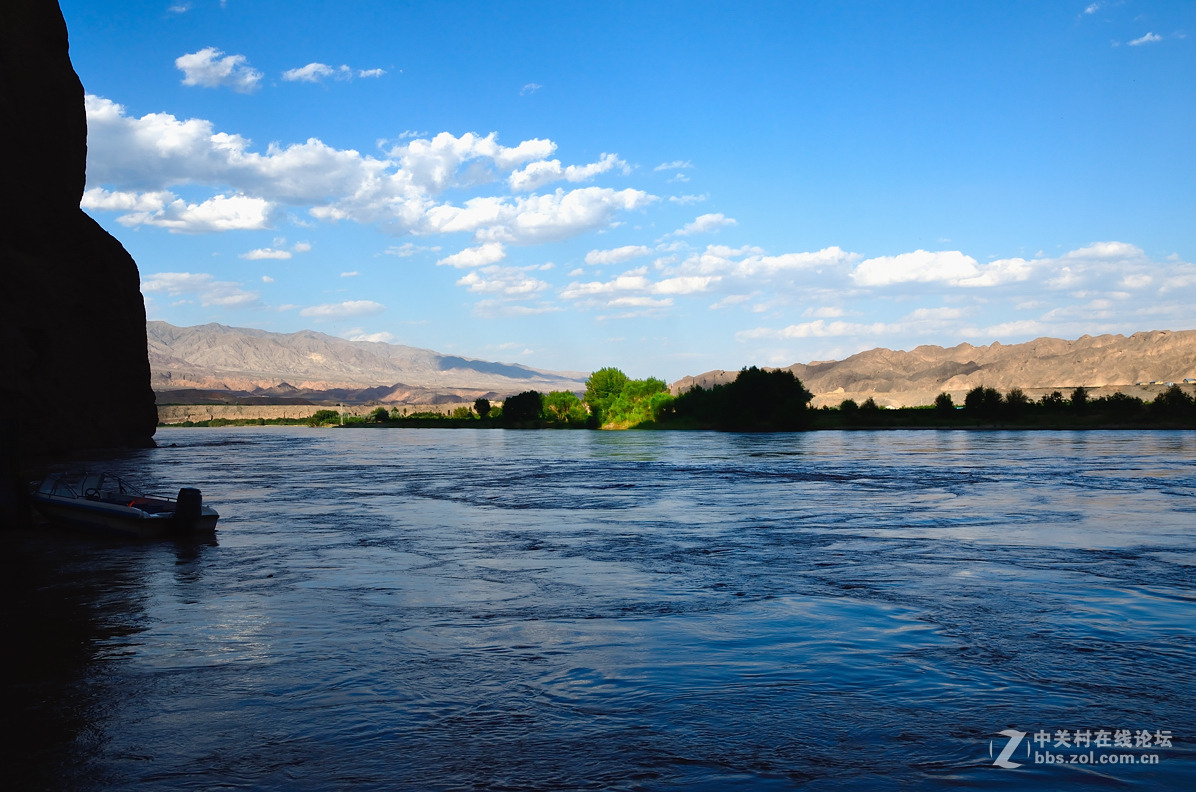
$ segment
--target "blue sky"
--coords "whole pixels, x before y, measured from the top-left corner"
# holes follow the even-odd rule
[[[88,94],[89,156],[84,209],[123,242],[138,262],[149,316],[181,326],[212,322],[286,332],[304,329],[560,370],[590,370],[606,365],[670,380],[701,371],[839,358],[868,347],[1012,343],[1039,337],[1196,327],[1196,2],[802,3],[327,2],[63,0],[74,64]]]

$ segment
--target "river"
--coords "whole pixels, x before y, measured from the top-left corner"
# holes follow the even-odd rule
[[[215,541],[137,544],[47,530],[3,532],[5,633],[13,638],[4,694],[19,734],[6,740],[7,778],[21,789],[784,790],[1191,788],[1196,776],[1196,432],[825,432],[771,435],[653,432],[247,428],[158,430],[159,447],[95,461],[159,491],[195,484],[222,514]]]

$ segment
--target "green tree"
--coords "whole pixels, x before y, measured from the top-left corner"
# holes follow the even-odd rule
[[[539,392],[532,390],[512,396],[505,400],[502,409],[502,418],[505,424],[512,425],[527,423],[540,420],[542,416],[542,396]]]
[[[1042,397],[1039,403],[1042,408],[1049,412],[1062,412],[1066,407],[1066,403],[1060,391],[1056,390],[1051,393]]]
[[[994,419],[1000,411],[1002,404],[1002,396],[996,389],[978,386],[967,393],[965,397],[965,410],[970,417],[982,419]]]
[[[457,420],[472,419],[474,416],[474,412],[471,407],[462,405],[453,409],[450,417]]]
[[[488,399],[484,398],[479,398],[474,401],[473,408],[480,419],[485,419],[490,412],[492,407]]]
[[[937,414],[942,415],[953,415],[955,411],[955,407],[952,396],[946,392],[942,392],[935,397],[934,408]]]
[[[1172,385],[1164,392],[1158,395],[1151,404],[1150,411],[1153,417],[1169,420],[1196,420],[1196,401],[1177,385]]]
[[[589,415],[583,403],[573,393],[566,391],[554,391],[543,396],[542,403],[543,418],[553,422],[579,426],[585,424]]]
[[[599,422],[604,422],[606,414],[612,404],[622,392],[629,379],[620,369],[612,367],[606,367],[592,373],[586,382],[586,388],[583,399]]]
[[[842,401],[839,405],[838,409],[845,414],[853,414],[859,412],[859,404],[854,400],[849,398]]]
[[[1087,412],[1089,397],[1087,390],[1082,386],[1074,389],[1071,395],[1070,402],[1070,408],[1073,413],[1080,414]]]
[[[648,378],[640,380],[628,380],[618,395],[609,405],[602,419],[603,423],[612,423],[632,426],[655,420],[657,412],[661,406],[671,401],[667,385],[664,381],[656,378]]]
[[[310,426],[319,426],[339,422],[339,414],[336,410],[322,409],[317,411],[307,419],[306,423]]]
[[[385,407],[379,406],[372,411],[369,415],[369,420],[378,423],[382,423],[388,421],[390,416],[388,411]]]
[[[724,430],[743,431],[786,431],[799,429],[807,425],[809,420],[809,403],[813,396],[790,371],[783,369],[768,371],[752,367],[741,370],[735,381],[708,389],[696,387],[678,397],[673,403],[674,414],[679,419]]]
[[[1015,387],[1006,394],[1004,402],[1004,407],[1005,411],[1011,418],[1016,419],[1022,416],[1027,410],[1031,402],[1024,392],[1019,387]]]

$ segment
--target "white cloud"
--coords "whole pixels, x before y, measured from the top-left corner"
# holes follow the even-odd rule
[[[614,154],[603,153],[598,162],[582,166],[571,165],[563,168],[559,160],[541,160],[530,163],[522,170],[511,173],[507,180],[512,191],[525,192],[534,190],[553,181],[565,180],[571,182],[579,182],[589,180],[595,176],[619,168],[625,175],[631,171],[628,165]]]
[[[504,247],[501,243],[493,242],[471,248],[467,248],[459,252],[438,260],[436,264],[464,268],[475,267],[494,264],[505,259],[506,255]]]
[[[743,341],[767,338],[788,339],[872,335],[879,335],[898,332],[902,329],[897,325],[882,323],[861,324],[838,321],[827,322],[820,320],[797,324],[778,329],[766,328],[757,328],[736,333],[736,340]]]
[[[362,69],[357,71],[357,76],[361,78],[378,78],[385,75],[387,71],[381,68],[374,68],[372,69]]]
[[[566,192],[558,188],[554,193],[517,198],[513,204],[503,201],[497,208],[496,221],[471,219],[466,228],[476,228],[478,239],[503,241],[515,244],[535,244],[566,239],[610,224],[616,212],[642,208],[656,201],[656,197],[635,189],[614,190],[609,188],[585,187]],[[465,213],[455,213],[450,209],[446,215],[452,219],[461,219]],[[428,212],[428,219],[433,221],[436,210]],[[437,224],[429,223],[434,230]]]
[[[659,295],[683,295],[704,292],[721,279],[716,276],[682,276],[666,278],[655,282],[646,277],[646,267],[624,273],[606,282],[571,283],[561,291],[561,297],[568,299],[592,298],[615,294],[630,292]]]
[[[98,186],[85,190],[80,205],[83,209],[118,211],[154,212],[159,211],[176,198],[170,191],[160,191],[139,193],[135,191],[120,191],[110,192]]]
[[[681,205],[686,205],[703,202],[709,198],[708,194],[697,195],[693,194],[685,194],[687,195],[675,196],[670,196],[668,200],[673,203]]]
[[[180,56],[175,61],[176,67],[184,73],[183,85],[209,87],[228,87],[238,92],[249,93],[256,90],[263,76],[262,73],[250,67],[244,55],[232,55],[224,56],[223,52],[213,47],[207,47],[196,52]]]
[[[1128,42],[1129,46],[1137,46],[1162,41],[1162,36],[1149,32],[1139,38]]]
[[[239,283],[214,280],[212,275],[205,273],[179,273],[165,272],[152,275],[142,281],[140,290],[144,293],[164,293],[170,296],[195,295],[202,306],[239,307],[249,307],[257,304],[259,300],[258,293],[243,289]]]
[[[150,114],[137,119],[127,116],[123,107],[104,98],[86,97],[89,132],[89,187],[103,191],[88,196],[95,206],[148,204],[117,219],[128,225],[162,225],[180,231],[217,230],[266,227],[277,205],[306,206],[316,220],[373,223],[394,234],[474,233],[477,242],[532,244],[560,240],[611,224],[617,212],[642,208],[659,199],[642,191],[588,187],[542,195],[474,197],[461,205],[437,202],[437,194],[449,188],[467,188],[494,181],[496,173],[510,173],[555,151],[555,142],[532,138],[512,147],[499,145],[495,136],[437,134],[433,139],[416,139],[390,149],[387,160],[364,156],[355,150],[337,150],[316,139],[289,145],[271,144],[264,153],[252,151],[249,139],[216,131],[210,122],[198,119],[181,120],[169,114]],[[175,201],[165,188],[180,184],[206,186],[224,191],[209,202],[191,205]],[[624,167],[620,159],[608,157],[597,164],[562,170],[565,178],[585,178],[595,170]],[[219,208],[226,214],[235,207],[240,213],[223,221],[206,217]]]
[[[218,195],[199,204],[188,203],[179,199],[156,211],[136,211],[119,217],[117,221],[127,226],[147,225],[165,228],[172,233],[196,234],[237,230],[258,230],[270,227],[273,207],[268,201],[243,195]]]
[[[273,278],[266,275],[261,276],[261,281],[264,283],[271,283],[275,282]]]
[[[358,271],[348,271],[340,273],[340,277],[344,278],[348,278],[360,276]]]
[[[707,213],[699,216],[692,222],[675,231],[673,235],[682,236],[710,232],[723,227],[738,224],[735,219],[726,217],[720,213]]]
[[[535,93],[543,87],[543,85],[532,82],[524,85],[520,91],[520,95],[527,95]]]
[[[330,319],[372,315],[385,311],[385,306],[374,301],[366,300],[358,300],[312,306],[299,311],[301,316],[323,319]]]
[[[593,266],[600,266],[623,263],[634,258],[650,254],[652,250],[646,246],[638,245],[630,245],[608,250],[590,250],[585,257],[586,264]]]
[[[677,160],[670,162],[661,164],[655,167],[653,171],[663,171],[685,169],[693,168],[694,167],[690,161]]]
[[[392,333],[384,331],[370,334],[366,334],[358,328],[347,340],[358,342],[389,343],[394,343],[397,339]]]
[[[1112,241],[1110,242],[1096,242],[1086,247],[1071,251],[1065,254],[1064,258],[1071,260],[1077,259],[1093,261],[1108,260],[1145,259],[1145,254],[1143,250],[1133,245],[1120,242]]]
[[[1101,5],[1100,3],[1091,3],[1084,9],[1083,13],[1086,15],[1090,15],[1096,13],[1099,9]]]
[[[326,78],[331,77],[340,80],[350,80],[353,75],[353,70],[346,65],[334,67],[318,62],[313,62],[305,66],[284,71],[281,78],[285,81],[297,81],[313,83],[317,83]]]
[[[286,260],[292,258],[292,253],[289,251],[270,248],[262,248],[252,250],[246,253],[240,254],[241,258],[252,260],[274,259],[279,260]]]
[[[451,186],[462,187],[491,181],[494,177],[484,166],[491,166],[503,172],[508,172],[528,162],[547,158],[556,150],[556,144],[549,140],[535,139],[524,141],[514,147],[505,147],[497,143],[497,136],[494,132],[485,137],[470,133],[457,137],[443,131],[431,139],[416,139],[407,144],[393,148],[389,154],[399,160],[402,169],[414,184],[429,192],[439,193]],[[462,165],[475,161],[483,167],[461,172]]]
[[[673,306],[673,298],[629,297],[620,297],[611,300],[607,303],[607,307],[616,308],[622,307],[645,308],[661,308]]]
[[[388,247],[384,252],[386,255],[390,255],[402,258],[410,257],[423,252],[440,252],[441,246],[421,246],[408,242],[400,245]]]
[[[981,274],[976,260],[958,251],[946,251],[934,252],[919,250],[910,253],[872,258],[861,262],[851,274],[852,281],[861,286],[884,286],[902,283],[919,282],[923,283],[940,281],[951,282],[977,277]]]
[[[457,285],[464,286],[474,293],[495,294],[510,299],[526,299],[546,290],[550,287],[548,283],[527,274],[532,268],[486,266],[466,274],[457,281]]]

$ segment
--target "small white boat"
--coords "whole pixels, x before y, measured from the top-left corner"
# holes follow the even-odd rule
[[[125,480],[111,473],[95,473],[53,473],[47,476],[31,494],[32,503],[48,520],[79,528],[141,538],[162,538],[214,532],[219,515],[214,509],[203,505],[200,490],[188,487],[180,489],[177,498],[142,493]]]

